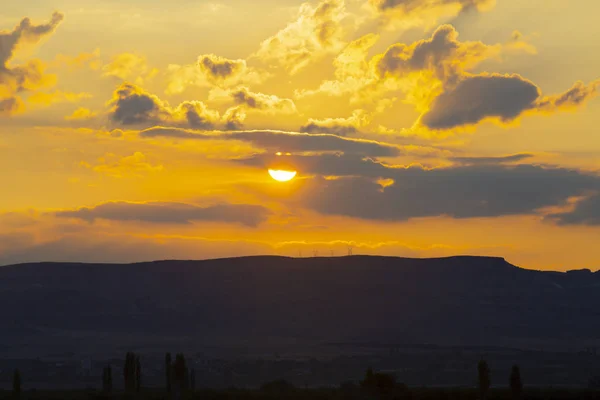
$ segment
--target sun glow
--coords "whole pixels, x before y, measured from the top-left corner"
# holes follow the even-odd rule
[[[276,180],[281,182],[285,182],[289,181],[294,178],[297,174],[297,171],[295,171],[279,170],[269,169],[268,172],[271,177]]]

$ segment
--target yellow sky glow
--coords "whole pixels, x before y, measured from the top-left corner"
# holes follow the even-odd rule
[[[501,256],[522,267],[545,269],[599,268],[600,248],[593,242],[600,234],[600,84],[597,16],[600,4],[544,0],[510,0],[413,0],[398,3],[369,0],[319,0],[183,2],[175,6],[159,0],[94,1],[90,0],[52,0],[8,3],[0,16],[0,166],[0,265],[29,261],[134,261],[170,258],[203,258],[261,254],[344,254],[351,245],[355,253],[423,257],[465,254]]]

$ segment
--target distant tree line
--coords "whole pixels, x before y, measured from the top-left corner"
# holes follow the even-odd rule
[[[398,383],[394,375],[380,372],[375,372],[369,367],[358,386],[352,382],[341,384],[339,396],[344,399],[408,399],[413,398],[411,391],[407,386],[402,383]],[[473,397],[483,400],[487,398],[491,385],[491,372],[489,366],[485,360],[481,360],[477,366],[478,376],[477,395]],[[294,386],[284,380],[277,380],[266,384],[261,387],[261,391],[274,395],[280,398],[288,397],[293,398],[292,393],[296,390]],[[519,367],[514,365],[509,376],[510,396],[512,399],[519,400],[521,399],[523,387]],[[444,393],[441,398],[447,398]],[[469,395],[464,398],[474,398]],[[457,398],[462,398],[459,393]]]
[[[376,372],[369,368],[358,385],[354,383],[346,383],[342,385],[337,393],[345,399],[359,398],[376,399],[400,399],[411,398],[416,389],[410,390],[406,385],[397,382],[394,375],[380,372]],[[175,399],[187,398],[190,393],[195,391],[196,387],[195,370],[189,368],[185,356],[181,353],[177,353],[173,359],[170,353],[166,353],[164,369],[165,375],[165,389]],[[139,394],[141,389],[142,377],[140,356],[132,352],[128,352],[125,357],[123,371],[125,394]],[[477,395],[469,398],[477,397],[481,400],[487,400],[492,385],[490,368],[486,360],[482,359],[477,363]],[[289,397],[286,394],[299,393],[294,386],[283,379],[263,384],[260,391],[279,398]],[[519,366],[514,364],[511,369],[508,381],[510,390],[509,395],[513,400],[521,400],[523,396],[523,383]],[[102,392],[106,395],[110,395],[113,391],[113,372],[110,364],[103,369],[102,376]],[[20,399],[22,394],[22,377],[20,372],[17,368],[13,373],[12,392],[14,399]],[[600,389],[600,378],[591,378],[590,383],[590,389]]]

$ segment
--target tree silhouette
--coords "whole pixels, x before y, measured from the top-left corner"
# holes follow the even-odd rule
[[[184,374],[183,387],[184,390],[188,390],[190,387],[190,372],[187,366],[186,366]]]
[[[523,384],[521,378],[520,370],[517,364],[512,367],[510,378],[510,386],[512,394],[514,399],[519,399],[521,396],[523,388]]]
[[[182,353],[178,353],[175,357],[175,361],[173,365],[173,375],[174,381],[177,387],[181,392],[188,388],[189,380],[189,375],[184,355]]]
[[[192,369],[190,373],[190,389],[193,391],[195,391],[196,387],[196,378],[195,369]]]
[[[22,384],[20,371],[16,368],[13,375],[13,394],[15,398],[20,398],[21,392],[21,382]]]
[[[600,389],[600,376],[594,376],[590,378],[589,381],[588,387],[591,389],[596,389],[594,390]]]
[[[480,399],[485,400],[488,391],[491,385],[490,370],[488,365],[486,361],[482,359],[478,364],[478,383],[480,394]]]
[[[364,387],[368,387],[373,385],[374,383],[374,373],[372,369],[370,368],[368,368],[365,374],[365,377],[363,381],[361,381],[361,386]]]
[[[123,371],[123,374],[125,391],[130,391],[131,385],[131,353],[128,352],[126,355],[125,360]]]
[[[141,368],[140,357],[136,355],[135,360],[135,382],[136,392],[138,393],[140,392],[141,384]]]
[[[165,358],[165,367],[166,389],[169,394],[171,392],[172,384],[172,362],[171,353],[166,353]]]
[[[103,369],[103,391],[108,394],[112,392],[112,370],[110,365]]]
[[[139,389],[138,382],[139,375],[138,370],[139,357],[136,357],[135,353],[129,352],[126,355],[124,367],[123,371],[125,388],[126,392],[131,393]]]

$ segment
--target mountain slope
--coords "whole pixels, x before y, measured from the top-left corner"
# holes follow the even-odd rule
[[[277,340],[290,343],[320,343],[336,341],[365,341],[395,343],[425,343],[471,345],[536,346],[541,343],[565,346],[594,341],[600,331],[599,292],[600,274],[584,270],[565,273],[532,271],[516,267],[499,258],[461,257],[430,259],[355,256],[332,258],[249,257],[201,261],[163,261],[123,265],[42,263],[0,267],[0,318],[7,323],[0,333],[4,346],[22,345],[70,349],[79,341],[89,343],[97,341],[110,348],[136,341],[149,345],[188,336],[205,345],[253,345]]]

